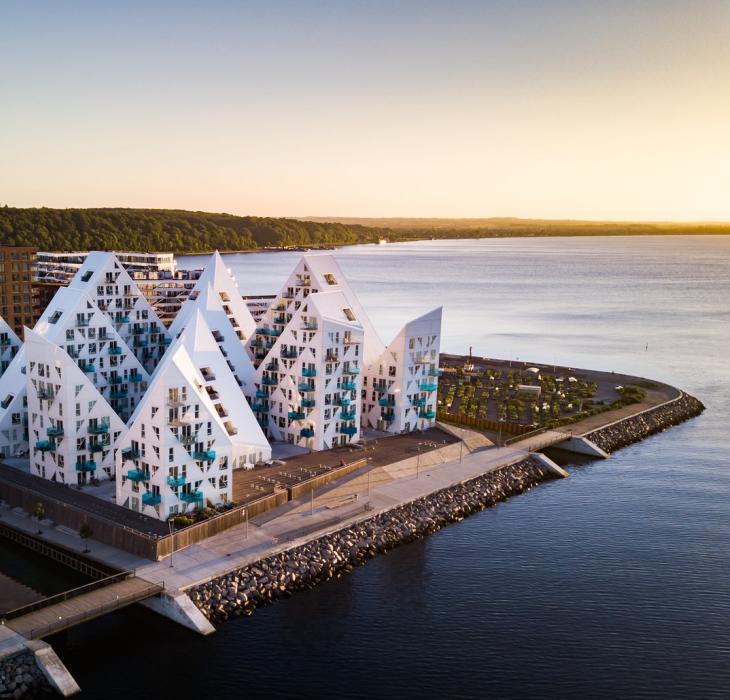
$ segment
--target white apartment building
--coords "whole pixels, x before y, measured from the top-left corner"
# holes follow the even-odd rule
[[[13,330],[0,315],[0,377],[6,371],[13,359],[19,351],[22,344]]]
[[[91,478],[102,480],[112,478],[114,471],[114,445],[126,426],[94,385],[89,375],[60,346],[27,328],[24,349],[27,364],[28,428],[31,450],[30,461],[31,473],[64,484],[84,484]]]
[[[27,398],[25,356],[24,348],[22,346],[0,378],[0,458],[7,457],[18,457],[28,452],[27,420]]]
[[[440,373],[438,365],[439,361],[442,308],[439,307],[405,325],[376,361],[367,366],[363,380],[362,393],[363,426],[394,433],[406,432],[433,427],[436,418],[438,378]]]
[[[255,464],[271,459],[271,450],[201,309],[195,309],[153,376],[148,391],[131,420],[129,428],[119,442],[117,457],[117,503],[160,519],[202,507],[209,503],[215,505],[230,502],[232,494],[232,473],[234,468],[252,468]]]

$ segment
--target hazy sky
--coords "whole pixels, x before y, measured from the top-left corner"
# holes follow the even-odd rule
[[[125,206],[181,208],[263,215],[448,216],[515,216],[560,218],[730,220],[730,0],[651,0],[339,1],[304,0],[255,2],[0,0],[0,203],[15,206]]]

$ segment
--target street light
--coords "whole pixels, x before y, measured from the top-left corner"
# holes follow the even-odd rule
[[[169,517],[168,521],[170,533],[171,541],[170,564],[170,568],[174,567],[173,563],[174,547],[174,528],[173,519]]]

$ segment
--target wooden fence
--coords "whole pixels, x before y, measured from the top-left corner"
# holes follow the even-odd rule
[[[462,414],[452,414],[440,407],[437,411],[437,420],[462,426],[475,428],[481,430],[503,432],[513,435],[520,436],[532,431],[534,426],[504,421],[496,421],[469,416]]]
[[[289,500],[294,500],[341,477],[353,472],[367,465],[368,461],[367,458],[361,458],[343,466],[331,470],[322,474],[300,482],[287,488]]]

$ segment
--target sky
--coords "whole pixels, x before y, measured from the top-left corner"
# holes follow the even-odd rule
[[[185,209],[271,216],[523,217],[627,220],[730,221],[730,2],[726,0],[531,0],[433,1],[325,0],[88,2],[61,0],[1,0],[0,5],[0,205],[66,207],[118,206]]]

